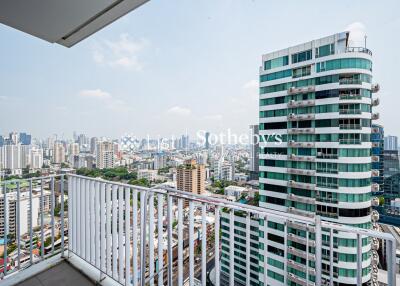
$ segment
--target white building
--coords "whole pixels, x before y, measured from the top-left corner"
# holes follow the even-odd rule
[[[232,186],[225,187],[224,192],[224,194],[227,196],[231,196],[235,197],[235,200],[238,200],[245,191],[246,193],[247,189],[245,187],[233,186]]]
[[[113,168],[114,166],[114,146],[113,142],[105,141],[98,141],[96,147],[96,167],[100,169],[109,168]]]
[[[58,142],[56,142],[55,144],[54,142],[53,153],[52,163],[59,164],[64,163],[66,158],[65,157],[65,149],[63,144]]]
[[[157,177],[158,170],[157,172],[157,170],[141,169],[142,170],[138,170],[137,177],[139,179],[147,179],[149,181],[154,181]]]

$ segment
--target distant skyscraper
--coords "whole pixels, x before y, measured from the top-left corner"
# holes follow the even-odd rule
[[[372,156],[374,156],[371,164],[372,170],[372,182],[379,184],[380,188],[378,193],[383,193],[384,163],[384,130],[383,126],[377,124],[373,124],[372,127],[371,139],[372,145]]]
[[[98,140],[98,138],[96,137],[92,137],[90,141],[90,152],[93,154],[97,153],[96,152],[96,147]]]
[[[30,167],[35,170],[35,169],[39,169],[42,168],[43,164],[43,149],[39,149],[33,148],[30,152]]]
[[[20,133],[19,136],[19,142],[23,145],[30,145],[31,143],[31,135],[26,133]]]
[[[15,144],[14,145],[19,143],[19,134],[16,132],[12,132],[9,134],[9,138],[11,142],[11,144]]]
[[[205,148],[208,149],[210,148],[210,144],[209,140],[210,134],[211,133],[207,132],[205,134]]]
[[[165,167],[166,165],[166,156],[162,153],[156,153],[158,154],[154,154],[154,159],[153,166],[154,170],[157,170]]]
[[[182,165],[177,168],[177,189],[182,191],[189,192],[197,194],[202,194],[205,189],[205,169],[204,165],[196,164],[196,162],[193,158],[192,160],[188,160]]]
[[[3,136],[1,134],[0,136],[0,146],[1,148],[4,144],[4,140],[5,141]]]
[[[397,136],[393,136],[389,135],[385,137],[384,138],[384,149],[387,150],[398,150],[398,138]]]
[[[65,149],[63,144],[59,142],[55,142],[57,143],[54,143],[53,152],[53,158],[52,162],[56,164],[60,164],[65,162]]]
[[[258,180],[259,164],[259,125],[250,125],[250,179],[253,180]]]
[[[97,143],[96,150],[96,167],[100,169],[109,168],[113,168],[114,166],[114,146],[113,142],[105,141],[100,141]]]

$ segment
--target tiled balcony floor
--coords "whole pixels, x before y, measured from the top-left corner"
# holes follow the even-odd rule
[[[16,285],[19,286],[48,286],[52,285],[61,286],[89,286],[95,285],[94,283],[65,261],[55,266],[42,272],[27,280]]]

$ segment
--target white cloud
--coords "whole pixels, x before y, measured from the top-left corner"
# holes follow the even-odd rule
[[[111,98],[111,95],[107,92],[104,91],[100,89],[94,89],[92,90],[81,90],[79,93],[80,96],[85,97],[97,98],[102,99],[107,98]]]
[[[8,99],[8,97],[6,96],[0,96],[0,101],[3,101]]]
[[[188,108],[177,106],[173,106],[175,107],[172,107],[167,110],[167,114],[174,115],[183,116],[187,116],[191,115],[191,110]]]
[[[253,90],[258,88],[259,84],[257,80],[251,80],[247,82],[243,85],[243,86],[244,89],[248,89]]]
[[[366,28],[364,24],[360,22],[354,22],[347,26],[345,30],[350,32],[349,41],[349,46],[358,47],[363,47],[364,45],[365,38],[366,32]]]
[[[223,119],[223,115],[219,114],[215,114],[213,115],[207,115],[202,118],[205,120],[213,120],[218,121]]]
[[[79,96],[87,98],[95,99],[100,101],[102,105],[111,110],[116,111],[131,111],[132,109],[131,107],[126,104],[126,102],[113,96],[108,92],[104,91],[100,89],[88,89],[86,90],[81,90],[78,94]]]
[[[114,41],[106,40],[96,43],[93,49],[92,54],[93,59],[97,64],[102,65],[109,66],[115,68],[122,68],[126,70],[140,71],[143,69],[143,65],[138,58],[138,54],[150,43],[145,39],[134,40],[127,34],[121,34],[118,40]]]

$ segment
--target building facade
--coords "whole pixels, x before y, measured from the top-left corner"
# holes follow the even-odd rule
[[[299,215],[311,218],[318,216],[323,220],[341,223],[356,227],[371,228],[371,120],[378,119],[380,115],[372,113],[372,106],[378,104],[378,100],[372,99],[372,93],[378,91],[378,86],[372,83],[372,53],[366,48],[352,48],[348,46],[349,32],[344,32],[271,53],[263,55],[260,71],[260,137],[267,138],[260,143],[260,207]],[[272,221],[271,230],[275,233],[272,239],[264,235],[260,242],[260,247],[268,249],[268,257],[262,257],[268,264],[267,274],[271,281],[271,285],[300,285],[315,281],[316,275],[312,271],[315,262],[308,260],[308,265],[304,258],[306,247],[311,251],[314,234],[294,225],[285,225],[281,220]],[[333,235],[334,247],[332,255],[328,246],[322,245],[322,282],[330,281],[335,285],[357,285],[354,240],[338,233]],[[370,268],[370,246],[365,239],[363,245],[363,260],[362,283],[366,284],[371,279]],[[324,259],[330,255],[334,257],[333,273],[328,272],[330,261]],[[330,240],[330,233],[323,233],[323,240]],[[260,269],[264,269],[264,262],[260,262]],[[304,243],[309,240],[309,247]]]
[[[114,166],[114,146],[113,142],[105,141],[99,141],[101,142],[97,142],[96,149],[96,166],[98,169],[113,168]]]
[[[205,187],[205,165],[196,164],[196,160],[192,159],[184,162],[184,165],[178,166],[177,171],[177,189],[181,191],[190,192],[196,194],[200,194],[204,193]]]
[[[389,135],[385,137],[384,138],[384,149],[387,150],[398,150],[398,138],[397,136],[393,136]]]

